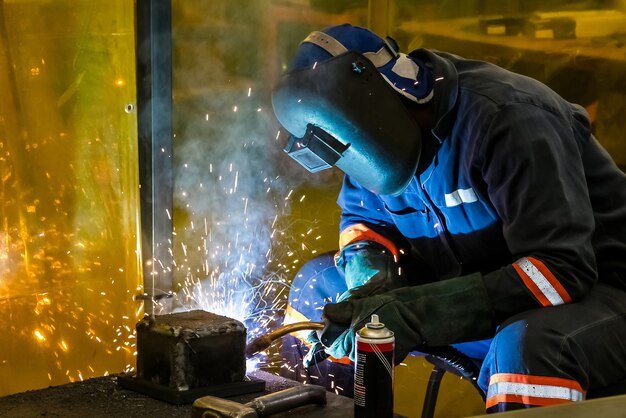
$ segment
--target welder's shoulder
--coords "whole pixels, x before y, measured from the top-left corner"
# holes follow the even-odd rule
[[[571,113],[571,105],[549,87],[537,80],[505,69],[488,62],[462,59],[455,62],[458,74],[459,101],[480,104],[494,111],[501,109],[506,106],[529,105],[541,110],[556,114]]]

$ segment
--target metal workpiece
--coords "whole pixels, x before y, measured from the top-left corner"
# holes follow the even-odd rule
[[[242,323],[234,319],[202,311],[191,311],[187,312],[145,318],[137,324],[137,377],[177,390],[187,390],[199,387],[242,381],[245,375],[245,363],[244,352],[246,337],[246,330]]]
[[[264,388],[263,382],[246,379],[246,358],[266,349],[277,339],[292,332],[325,328],[321,322],[303,322],[286,325],[256,339],[246,346],[246,330],[243,324],[237,320],[208,312],[199,310],[172,314],[153,316],[147,316],[137,323],[137,377],[123,377],[119,379],[120,385],[175,404],[188,402],[201,396],[213,395],[250,393]],[[281,401],[281,405],[302,402],[307,398],[309,402],[318,403],[320,398],[315,389],[301,389],[292,392]],[[275,405],[275,396],[262,398],[255,403],[258,410],[272,410]],[[222,405],[217,400],[211,404]]]
[[[246,329],[242,323],[234,319],[204,311],[197,310],[186,312],[146,317],[137,324],[137,373],[135,377],[119,376],[118,383],[122,386],[174,404],[190,403],[199,397],[208,395],[221,396],[232,396],[264,390],[264,381],[249,379],[246,375],[245,349]]]
[[[149,329],[152,332],[176,338],[182,338],[188,341],[192,339],[215,335],[224,335],[232,333],[247,333],[243,323],[235,319],[199,310],[165,315],[161,315],[154,317],[144,317],[137,325],[137,330],[141,331]]]
[[[320,386],[308,385],[294,387],[256,398],[245,404],[210,396],[202,397],[193,402],[192,418],[251,418],[264,417],[283,412],[308,404],[321,405],[326,405],[326,389]]]

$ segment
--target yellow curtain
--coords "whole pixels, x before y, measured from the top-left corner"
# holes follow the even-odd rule
[[[70,382],[134,367],[134,327],[139,306],[132,299],[141,281],[138,260],[138,193],[136,115],[124,108],[135,101],[134,24],[133,3],[125,0],[107,1],[76,0],[19,2],[0,0],[0,222],[0,396],[20,391]]]

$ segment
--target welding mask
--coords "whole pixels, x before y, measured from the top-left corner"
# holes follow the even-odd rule
[[[293,68],[281,77],[273,92],[272,99],[275,114],[281,125],[292,134],[284,150],[312,173],[335,165],[365,188],[377,194],[396,195],[402,193],[414,175],[419,159],[421,147],[420,129],[401,98],[400,94],[418,103],[429,100],[433,90],[426,88],[417,81],[418,66],[414,65],[410,71],[402,71],[408,58],[397,53],[391,45],[365,29],[343,25],[329,28],[328,32],[313,32],[301,45]],[[363,41],[363,33],[367,39]]]

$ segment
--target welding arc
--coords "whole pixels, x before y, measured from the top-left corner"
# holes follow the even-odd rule
[[[251,358],[256,354],[267,349],[273,342],[283,336],[294,332],[306,330],[322,330],[326,325],[322,322],[303,321],[305,322],[300,322],[288,324],[252,340],[246,347],[245,353],[247,358]]]

